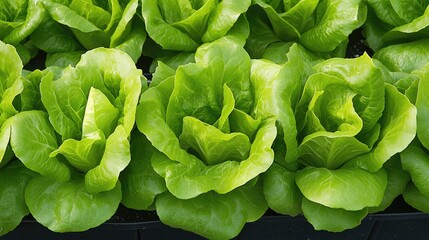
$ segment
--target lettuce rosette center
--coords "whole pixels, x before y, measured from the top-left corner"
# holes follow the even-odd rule
[[[137,126],[148,138],[160,153],[160,157],[151,159],[154,168],[166,181],[167,188],[177,197],[187,199],[212,190],[218,193],[226,193],[244,184],[266,170],[271,163],[269,146],[273,121],[268,115],[252,115],[252,108],[255,102],[250,73],[250,59],[243,49],[232,40],[223,40],[211,45],[204,45],[197,51],[196,62],[179,67],[174,74],[166,79],[143,95],[138,110],[138,116],[146,116],[137,118]],[[149,101],[154,109],[148,109]],[[224,46],[228,43],[233,45],[228,48]],[[243,171],[248,168],[252,170]]]

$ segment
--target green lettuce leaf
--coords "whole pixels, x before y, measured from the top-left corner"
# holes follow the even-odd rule
[[[70,65],[74,68],[79,61],[81,57],[84,52],[82,51],[75,51],[73,52],[61,52],[52,54],[48,54],[46,60],[45,64],[47,68],[51,66],[57,66],[63,68],[68,67],[66,66]]]
[[[16,50],[12,45],[6,44],[0,41],[0,54],[2,57],[0,60],[0,94],[1,98],[0,103],[0,124],[2,124],[5,120],[19,112],[14,105],[15,98],[23,91],[23,83],[21,79],[21,72],[23,68],[22,62]]]
[[[131,160],[127,168],[121,173],[120,178],[122,185],[122,204],[129,208],[141,210],[152,210],[154,206],[155,197],[167,190],[164,179],[155,172],[150,161],[154,150],[156,151],[146,137],[138,131],[134,131],[131,136],[130,144],[131,152]]]
[[[413,183],[420,193],[427,198],[429,197],[429,189],[427,185],[429,179],[426,173],[429,168],[429,155],[423,150],[421,145],[417,142],[413,142],[410,146],[408,146],[405,150],[401,152],[401,161],[403,169],[409,173],[411,177]]]
[[[383,63],[391,72],[401,72],[410,73],[415,70],[423,68],[429,60],[429,51],[426,47],[429,43],[429,39],[422,39],[414,42],[399,44],[391,45],[382,49],[378,51],[374,54],[373,58],[377,59]]]
[[[413,183],[409,183],[406,188],[402,195],[406,203],[418,210],[425,213],[429,213],[429,201],[427,196],[422,194],[419,190]]]
[[[88,50],[100,47],[109,47],[124,51],[131,56],[135,63],[138,59],[142,52],[143,44],[146,39],[146,35],[143,29],[143,23],[136,16],[137,14],[138,0],[127,1],[126,5],[122,6],[120,1],[116,0],[109,0],[108,4],[104,3],[83,0],[63,1],[46,0],[42,2],[44,7],[55,22],[47,21],[41,25],[41,29],[37,31],[33,37],[37,45],[46,51],[51,53],[58,52],[67,52],[79,50],[81,46]],[[52,41],[52,45],[46,45]],[[48,29],[53,29],[53,31],[48,31]]]
[[[364,219],[368,212],[366,208],[361,210],[353,211],[349,211],[339,208],[329,208],[319,204],[313,202],[304,198],[302,206],[302,210],[308,222],[310,222],[315,229],[316,230],[324,230],[332,232],[340,232],[346,229],[351,229],[356,227],[362,223],[360,222]]]
[[[112,191],[96,193],[89,193],[86,189],[85,183],[82,178],[73,179],[66,182],[58,182],[51,178],[39,176],[35,178],[28,183],[25,192],[25,200],[32,215],[37,221],[52,231],[59,232],[68,232],[85,231],[101,224],[111,218],[118,208],[121,198],[121,187],[119,181]]]
[[[362,168],[367,169],[370,171],[378,171],[386,161],[396,154],[404,150],[414,138],[417,127],[416,118],[416,108],[410,103],[406,97],[397,91],[395,87],[389,84],[385,84],[386,96],[386,104],[383,116],[380,120],[381,129],[378,143],[376,144],[371,152],[355,158],[352,162]]]
[[[50,120],[56,131],[61,135],[64,140],[70,138],[78,139],[82,136],[84,117],[87,111],[86,106],[91,88],[95,88],[102,92],[115,107],[119,108],[119,116],[116,124],[123,124],[128,134],[134,126],[135,110],[140,92],[144,86],[141,81],[141,70],[137,70],[132,60],[124,53],[117,50],[99,48],[82,55],[80,62],[74,67],[69,66],[62,71],[61,76],[55,76],[51,72],[41,80],[41,92],[42,100],[50,116]],[[67,98],[60,96],[71,96]]]
[[[142,140],[138,147],[143,149],[131,151],[145,154],[133,155],[129,167],[120,178],[137,187],[126,187],[127,197],[123,203],[136,208],[150,209],[155,208],[162,222],[168,225],[188,230],[209,238],[220,237],[231,238],[237,235],[246,222],[253,221],[261,217],[267,208],[261,184],[257,183],[259,176],[269,168],[273,162],[274,158],[271,146],[276,136],[276,115],[264,107],[270,103],[270,97],[263,84],[268,77],[263,76],[253,77],[252,62],[240,43],[236,38],[225,37],[213,42],[204,44],[198,48],[195,54],[195,63],[190,63],[180,66],[176,69],[160,62],[154,76],[155,84],[142,94],[137,110],[136,122],[138,130],[147,137],[148,142]]]
[[[87,138],[79,141],[74,139],[68,139],[63,142],[59,147],[59,148],[51,152],[50,157],[55,157],[59,154],[65,157],[70,164],[77,169],[82,172],[86,172],[95,167],[100,163],[101,157],[102,156],[105,144],[105,139],[95,139]]]
[[[339,208],[350,211],[354,211],[361,210],[369,206],[375,206],[379,205],[383,197],[387,182],[387,173],[383,170],[376,173],[371,173],[358,169],[349,169],[345,168],[334,170],[323,168],[306,167],[302,170],[298,171],[296,175],[296,183],[304,196],[309,200],[330,208]],[[365,189],[365,191],[356,191],[356,189]]]
[[[68,181],[71,177],[71,172],[67,165],[57,158],[49,156],[51,152],[58,148],[58,144],[56,134],[52,126],[49,121],[46,113],[41,111],[37,111],[24,111],[14,116],[11,125],[11,134],[10,143],[15,154],[27,168],[58,181]]]
[[[362,0],[344,1],[333,0],[329,1],[322,1],[318,6],[316,10],[316,18],[315,25],[301,36],[301,43],[306,47],[314,51],[327,52],[332,51],[345,40],[352,32],[354,30],[362,26],[366,19],[366,14],[367,10],[366,5]]]
[[[295,183],[295,179],[296,173],[285,169],[276,163],[274,163],[263,176],[263,188],[265,197],[269,206],[273,210],[278,213],[292,216],[296,216],[302,212],[301,208],[302,202],[302,196],[301,192]]]
[[[85,176],[85,183],[87,191],[91,193],[97,193],[114,189],[118,181],[119,175],[122,170],[129,164],[130,160],[130,148],[128,140],[128,133],[124,129],[123,125],[119,125],[111,135],[107,138],[105,146],[105,150],[99,164],[95,167],[88,171]]]
[[[410,101],[391,84],[394,76],[378,61],[372,59],[366,54],[354,59],[333,58],[320,62],[320,58],[310,58],[311,55],[297,54],[297,45],[292,45],[286,58],[267,52],[272,58],[283,66],[259,59],[257,72],[262,75],[270,70],[271,76],[277,76],[268,81],[272,98],[271,105],[266,105],[270,111],[279,112],[277,127],[279,133],[273,145],[276,163],[269,168],[264,176],[264,191],[270,208],[279,213],[292,215],[303,214],[315,229],[337,232],[356,227],[369,212],[384,210],[403,190],[408,180],[408,176],[401,168],[399,161],[394,156],[406,148],[415,137],[416,129],[416,109]],[[286,46],[279,43],[279,49]]]
[[[177,198],[168,192],[159,195],[156,204],[157,213],[162,222],[170,226],[183,229],[194,232],[204,237],[211,239],[229,239],[235,237],[241,230],[245,223],[255,221],[261,217],[267,209],[266,203],[262,193],[262,188],[259,184],[255,186],[244,186],[226,194],[218,194],[214,192],[210,192],[203,194],[191,199],[183,200]]]
[[[262,57],[261,51],[263,51],[270,45],[279,41],[286,42],[296,41],[301,43],[307,48],[316,52],[325,52],[323,53],[340,52],[347,44],[348,36],[356,29],[363,25],[366,19],[367,7],[363,0],[345,1],[332,0],[322,1],[314,0],[292,1],[272,1],[256,0],[247,13],[250,25],[250,34],[246,44],[248,50],[253,58],[258,58]]]
[[[113,49],[98,48],[85,53],[75,66],[69,65],[64,68],[53,66],[43,71],[36,71],[26,75],[24,86],[29,86],[29,94],[25,99],[29,100],[31,94],[39,96],[33,92],[37,90],[37,83],[40,83],[40,95],[45,111],[31,109],[38,104],[25,103],[28,111],[20,112],[7,120],[7,125],[2,129],[0,141],[5,143],[9,134],[11,147],[16,156],[25,166],[41,175],[26,187],[26,202],[32,215],[43,225],[56,232],[84,231],[102,224],[115,213],[122,198],[121,185],[119,181],[119,175],[127,166],[131,160],[129,138],[134,125],[137,104],[141,92],[147,88],[147,80],[137,68],[130,56],[121,51]]]
[[[44,8],[41,1],[35,0],[21,0],[15,1],[11,0],[7,0],[0,3],[0,7],[2,13],[2,17],[0,23],[0,40],[15,45],[23,42],[39,25],[44,19],[46,17]]]
[[[164,112],[158,109],[168,109],[167,105],[170,106],[172,97],[168,102],[169,95],[174,93],[173,84],[174,79],[170,78],[153,88],[151,88],[143,94],[138,108],[137,119],[137,125],[140,131],[146,134],[148,138],[156,148],[173,160],[169,166],[171,173],[166,175],[167,188],[177,196],[181,196],[181,198],[188,198],[213,189],[219,192],[227,192],[243,184],[262,171],[266,166],[272,164],[268,160],[271,154],[267,142],[262,140],[262,138],[267,139],[274,137],[272,127],[274,126],[271,118],[262,123],[251,146],[249,158],[240,162],[232,161],[227,161],[220,164],[209,166],[204,166],[201,161],[194,156],[181,149],[179,141],[173,130],[177,123],[170,120],[173,125],[169,125]],[[177,178],[174,174],[194,176],[206,184],[199,184],[192,188],[187,187],[185,188],[180,185],[191,183],[185,178]],[[255,167],[254,171],[243,171],[239,169],[250,167],[257,158],[262,165]],[[197,101],[193,98],[189,98],[195,104],[203,104],[208,101]],[[215,123],[215,117],[212,112],[209,112],[212,123]],[[209,80],[204,82],[198,81],[194,83],[199,85],[209,83]],[[221,43],[225,49],[229,48],[230,44]],[[235,51],[239,51],[238,47],[233,46],[232,56]],[[186,65],[190,72],[195,65]],[[200,95],[192,91],[192,96],[205,97]],[[193,117],[209,117],[198,112],[199,115]],[[183,93],[181,99],[176,98],[181,101],[186,101]],[[190,109],[190,113],[194,112],[199,107],[194,107],[194,109]],[[174,106],[187,107],[186,105],[179,105],[176,102]],[[216,49],[215,46],[220,43],[212,43],[213,49]],[[206,91],[212,91],[216,94],[214,90],[207,87]],[[224,76],[228,79],[230,75],[225,72]],[[191,78],[183,78],[182,82],[187,79],[187,84]],[[229,182],[223,179],[233,177]],[[217,81],[226,81],[221,79],[213,78]],[[164,155],[160,154],[161,159],[165,159]],[[217,84],[219,91],[222,85]],[[237,175],[240,171],[245,175]],[[153,106],[153,108],[144,107],[149,105]],[[182,164],[173,164],[177,161]],[[182,117],[176,117],[177,121]],[[152,162],[156,161],[152,156]],[[216,66],[215,63],[209,66]],[[177,72],[175,79],[178,79]],[[181,88],[185,90],[190,88]],[[177,111],[178,107],[173,109]],[[211,58],[215,60],[219,58]],[[183,168],[187,169],[185,172]]]
[[[3,197],[1,198],[0,203],[0,207],[2,210],[0,214],[0,229],[1,227],[0,235],[3,235],[12,230],[19,225],[24,217],[29,214],[29,211],[25,201],[24,195],[25,189],[28,183],[36,174],[25,167],[18,161],[13,162],[0,170],[0,192]]]
[[[383,199],[379,206],[375,207],[369,207],[368,210],[371,213],[379,212],[383,211],[390,206],[395,199],[404,192],[410,179],[410,175],[404,170],[401,163],[401,159],[397,153],[384,165],[384,169],[386,169],[387,173],[387,184]]]
[[[417,136],[420,141],[426,149],[429,149],[429,131],[427,128],[427,119],[429,119],[429,105],[428,101],[429,85],[429,64],[426,64],[421,70],[418,74],[420,79],[418,82],[416,98],[415,105],[417,109]]]
[[[150,37],[165,50],[173,50],[194,52],[202,43],[211,42],[230,34],[235,36],[237,32],[235,26],[237,24],[241,24],[245,27],[246,23],[241,20],[239,21],[241,15],[246,12],[251,3],[251,0],[241,0],[237,1],[229,0],[218,1],[212,0],[201,0],[195,1],[183,0],[179,1],[161,0],[150,0],[146,1],[142,1],[142,15],[145,21],[147,33]]]
[[[66,26],[60,24],[51,18],[47,17],[33,32],[30,36],[32,43],[38,48],[48,53],[56,53],[71,52],[79,50],[83,48],[76,38],[74,36],[72,31]]]
[[[429,23],[428,19],[429,9],[429,1],[414,1],[394,0],[390,1],[386,0],[379,1],[373,0],[368,1],[370,9],[368,16],[368,21],[365,25],[364,32],[368,39],[369,46],[375,51],[392,44],[410,42],[428,37],[429,32],[428,31]]]

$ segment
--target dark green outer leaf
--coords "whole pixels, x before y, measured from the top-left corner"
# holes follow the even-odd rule
[[[428,20],[429,12],[429,5],[425,11],[423,15],[415,19],[411,22],[397,27],[392,29],[383,36],[383,41],[390,44],[399,42],[408,42],[418,40],[423,38],[427,38],[429,35],[429,18]]]
[[[131,161],[127,168],[121,173],[120,178],[122,189],[122,204],[129,208],[141,210],[149,210],[153,208],[156,196],[166,191],[165,180],[154,171],[150,160],[155,149],[143,134],[137,131],[134,131],[131,136]]]
[[[414,184],[410,182],[405,190],[402,195],[406,203],[418,210],[425,213],[429,213],[429,198],[425,195],[422,194],[419,190]]]
[[[303,213],[306,218],[313,226],[317,230],[326,230],[332,232],[341,232],[347,229],[351,229],[356,227],[362,223],[360,222],[364,219],[368,212],[366,208],[361,210],[355,211],[347,211],[343,209],[337,208],[329,208],[319,204],[312,202],[304,197],[302,207]]]
[[[269,207],[276,212],[282,214],[286,214],[292,216],[296,216],[301,213],[302,193],[296,185],[295,180],[295,172],[291,172],[286,169],[275,163],[266,171],[263,176],[263,188],[265,197],[267,201]]]
[[[429,61],[429,48],[426,46],[429,46],[429,39],[422,39],[417,41],[408,43],[399,44],[391,45],[380,50],[375,53],[373,57],[383,63],[390,71],[395,72],[401,72],[410,73],[416,70],[423,68]]]
[[[374,11],[377,17],[384,22],[387,23],[392,26],[397,26],[402,25],[407,23],[404,19],[400,17],[393,7],[391,1],[389,0],[368,0],[368,2],[370,6]]]
[[[15,161],[8,165],[4,168],[0,170],[0,196],[2,196],[0,199],[0,209],[3,209],[0,213],[0,236],[3,235],[12,230],[20,224],[23,217],[27,215],[29,211],[25,202],[24,195],[25,188],[29,182],[36,174],[25,167],[18,161]]]
[[[249,22],[250,29],[250,33],[248,38],[246,41],[245,49],[253,59],[257,59],[262,58],[264,52],[267,47],[274,42],[281,41],[274,32],[271,28],[269,20],[265,15],[262,9],[256,6],[251,6],[247,12],[247,16],[253,16],[248,18]]]
[[[70,52],[82,49],[82,47],[74,36],[70,29],[66,26],[60,24],[56,22],[53,19],[49,18],[43,22],[33,32],[30,37],[31,41],[40,49],[44,51],[49,53],[66,52]]]
[[[262,193],[262,188],[260,183],[255,186],[244,186],[226,194],[219,194],[212,192],[205,193],[195,198],[185,200],[181,200],[168,193],[161,194],[157,199],[156,204],[157,213],[162,222],[170,226],[180,228],[194,232],[204,237],[211,239],[229,239],[238,235],[246,222],[252,222],[257,220],[264,214],[268,207]]]
[[[427,173],[429,170],[429,155],[424,151],[422,147],[418,141],[415,141],[403,151],[401,153],[401,161],[403,169],[409,173],[411,177],[413,183],[417,188],[421,194],[429,198],[429,177]]]
[[[418,74],[420,76],[420,80],[418,83],[418,89],[417,96],[415,104],[417,108],[417,135],[419,139],[425,148],[429,150],[429,125],[428,127],[429,121],[429,60],[428,63]]]
[[[339,0],[328,0],[318,5],[318,9],[316,11],[317,17],[323,16],[316,20],[315,26],[302,34],[300,42],[309,49],[320,52],[328,52],[332,51],[345,40],[353,31],[361,26],[365,21],[366,17],[367,7],[362,0],[345,1]]]
[[[165,49],[171,50],[194,51],[200,45],[193,40],[186,34],[170,25],[163,17],[158,6],[158,0],[146,0],[142,2],[142,14],[145,20],[146,30],[151,38]]]
[[[387,172],[387,184],[383,199],[380,205],[376,207],[372,207],[368,208],[368,212],[372,213],[384,211],[388,207],[389,207],[396,198],[403,193],[407,185],[410,180],[410,177],[408,173],[402,169],[401,160],[398,153],[390,159],[383,167]]]
[[[270,5],[261,0],[256,0],[255,3],[261,7],[265,12],[269,19],[271,23],[271,26],[277,37],[284,41],[292,41],[301,37],[301,33],[290,23],[284,19],[280,17],[279,13]]]
[[[27,14],[24,21],[18,26],[11,31],[8,35],[4,37],[3,41],[7,43],[13,44],[17,44],[21,42],[33,32],[46,17],[45,11],[41,1],[33,0],[29,0],[27,8]]]

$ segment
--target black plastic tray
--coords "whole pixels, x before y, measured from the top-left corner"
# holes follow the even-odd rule
[[[302,215],[297,217],[283,216],[265,216],[255,222],[246,224],[241,232],[235,239],[265,239],[314,240],[335,239],[359,240],[366,239],[370,240],[377,239],[428,239],[429,233],[429,214],[418,212],[411,212],[407,213],[391,213],[371,214],[366,217],[358,227],[338,233],[333,233],[325,231],[315,231]],[[163,224],[159,221],[153,221],[130,223],[105,223],[98,227],[84,232],[74,233],[54,233],[38,223],[34,220],[24,220],[16,229],[0,238],[1,239],[34,239],[55,240],[59,239],[66,240],[90,240],[97,239],[112,240],[116,239],[127,240],[162,239],[203,239],[202,237],[190,232],[179,229],[172,228]]]

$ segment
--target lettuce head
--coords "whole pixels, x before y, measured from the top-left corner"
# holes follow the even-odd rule
[[[98,48],[85,53],[75,67],[69,66],[64,68],[50,67],[40,74],[40,96],[44,109],[24,111],[15,115],[11,124],[11,147],[17,158],[29,169],[40,174],[29,182],[25,189],[25,201],[31,213],[38,222],[53,231],[62,232],[84,231],[102,224],[115,213],[122,197],[121,185],[118,179],[120,173],[128,164],[130,160],[129,138],[135,122],[135,116],[139,95],[146,85],[146,80],[135,66],[131,58],[124,52],[113,49]]]
[[[322,61],[314,61],[314,57],[296,43],[290,49],[287,55],[288,61],[282,65],[259,60],[259,68],[262,74],[267,69],[277,69],[277,74],[265,85],[275,93],[268,95],[273,97],[270,112],[278,112],[277,128],[279,133],[273,145],[275,153],[275,162],[264,176],[264,192],[270,207],[277,212],[294,216],[302,213],[316,230],[325,230],[337,232],[356,227],[372,208],[388,203],[399,194],[385,194],[388,182],[391,178],[391,172],[385,166],[390,159],[407,147],[416,134],[416,110],[409,100],[392,85],[388,83],[392,81],[389,72],[378,62],[373,60],[366,54],[353,59],[334,58]],[[399,166],[397,160],[393,166]]]
[[[131,153],[132,159],[130,165],[125,171],[121,179],[126,183],[123,202],[126,206],[139,209],[156,209],[161,221],[168,225],[197,233],[208,238],[231,238],[237,235],[245,223],[257,220],[267,209],[259,176],[271,166],[274,154],[271,146],[276,135],[275,116],[263,108],[270,103],[261,89],[265,77],[254,76],[252,70],[253,63],[241,45],[231,38],[227,37],[203,45],[196,50],[195,62],[180,66],[175,70],[160,62],[154,76],[157,80],[152,82],[148,90],[142,94],[137,111],[136,121],[139,133],[132,137]]]

